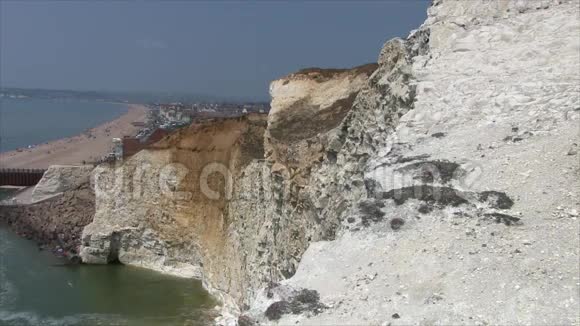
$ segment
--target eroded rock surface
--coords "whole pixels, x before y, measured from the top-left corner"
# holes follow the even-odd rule
[[[93,169],[93,166],[77,166],[55,165],[49,167],[39,182],[34,188],[31,201],[36,202],[44,200],[61,194],[66,191],[79,187],[80,185],[88,183],[90,174]]]
[[[243,229],[230,215],[228,203],[245,194],[233,185],[241,178],[247,166],[264,157],[263,140],[267,117],[250,115],[243,118],[224,119],[191,126],[169,136],[118,165],[100,165],[93,174],[96,196],[96,212],[94,220],[83,232],[83,246],[81,255],[84,262],[101,264],[114,261],[150,268],[180,276],[201,278],[212,292],[227,304],[233,298],[240,299],[247,287],[244,260],[242,242],[230,230]],[[253,236],[242,240],[253,242]]]
[[[91,222],[95,213],[95,197],[92,185],[90,183],[90,176],[93,166],[51,166],[35,188],[31,196],[24,192],[23,196],[33,197],[23,199],[21,203],[5,205],[0,205],[0,220],[9,224],[12,229],[20,235],[35,241],[40,245],[57,251],[75,259],[81,244],[81,234],[85,226]]]
[[[320,293],[322,302],[332,307],[314,316],[285,315],[278,321],[280,325],[295,324],[320,325],[348,324],[391,325],[428,324],[579,324],[578,220],[580,170],[577,154],[567,155],[578,141],[580,74],[579,1],[433,1],[426,24],[410,35],[409,42],[421,35],[429,35],[427,47],[413,55],[409,83],[415,87],[412,109],[401,116],[394,132],[385,134],[387,144],[370,153],[363,170],[367,196],[342,224],[337,240],[312,243],[304,255],[295,276],[281,284],[312,289]]]
[[[377,69],[377,64],[369,64],[349,69],[329,69],[307,68],[272,82],[270,86],[270,93],[272,97],[271,109],[269,114],[266,140],[267,158],[282,165],[291,171],[307,169],[316,161],[324,158],[326,135],[340,124],[351,109],[354,100],[361,89],[365,86],[369,76]]]
[[[84,230],[82,260],[99,263],[115,260],[185,276],[198,277],[234,314],[219,323],[234,322],[242,311],[241,323],[322,324],[578,324],[577,188],[580,176],[574,144],[578,144],[580,57],[578,1],[447,1],[433,1],[426,23],[407,38],[386,42],[375,64],[347,70],[307,69],[271,83],[272,111],[267,119],[222,120],[183,130],[132,157],[120,166],[100,166],[95,173],[97,206],[94,222]],[[292,313],[292,298],[283,295],[304,289],[318,293],[322,310]],[[278,284],[279,297],[268,297],[272,284]]]
[[[123,263],[138,265],[180,275],[202,278],[213,293],[239,307],[247,307],[262,286],[292,276],[309,242],[325,239],[333,239],[342,217],[341,211],[362,194],[363,187],[361,171],[355,167],[347,174],[338,176],[347,158],[329,155],[332,145],[336,154],[352,131],[336,125],[340,119],[319,130],[313,141],[303,134],[298,142],[317,142],[315,150],[294,157],[298,165],[264,150],[272,147],[270,135],[271,125],[257,118],[255,122],[247,119],[240,121],[224,120],[189,128],[155,144],[153,148],[141,152],[117,167],[102,165],[95,172],[97,207],[94,222],[84,230],[82,260],[89,263],[105,263],[117,260]],[[359,92],[362,84],[371,91],[365,80],[377,65],[368,65],[350,70],[325,70],[312,69],[290,78],[289,87],[295,82],[323,84],[342,92],[321,106],[330,115],[344,116],[352,110],[352,104],[346,102]],[[285,109],[291,109],[295,114],[278,119],[294,119],[302,114],[311,115],[312,108],[289,103]],[[207,166],[214,174],[210,175],[209,195],[201,190],[200,180]],[[396,59],[392,68],[381,68],[395,75],[400,74],[400,64]],[[171,169],[180,164],[186,173],[182,175]],[[303,96],[314,103],[319,100],[312,96]],[[224,178],[223,167],[230,178]],[[358,172],[356,181],[350,176]],[[362,148],[353,144],[352,149]]]

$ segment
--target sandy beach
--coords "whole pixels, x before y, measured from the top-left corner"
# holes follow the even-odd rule
[[[30,149],[24,149],[0,153],[0,168],[46,168],[51,165],[59,164],[68,165],[82,164],[84,162],[92,162],[97,160],[111,151],[112,145],[112,138],[135,135],[141,129],[131,124],[134,122],[146,122],[147,114],[148,109],[144,106],[130,104],[126,113],[114,120],[90,129],[79,135],[61,139],[42,144]]]

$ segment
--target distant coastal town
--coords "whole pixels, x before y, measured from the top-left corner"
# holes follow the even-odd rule
[[[23,100],[30,99],[101,102],[125,104],[129,107],[127,113],[114,120],[87,130],[82,134],[41,144],[33,144],[8,152],[0,153],[0,159],[3,168],[38,168],[43,169],[55,164],[96,164],[121,160],[134,154],[177,129],[210,119],[241,116],[248,114],[268,114],[270,106],[268,102],[236,101],[221,100],[217,98],[182,94],[132,93],[123,93],[59,90],[5,88],[0,90],[0,99]]]
[[[126,136],[122,138],[113,138],[113,150],[102,161],[110,161],[121,160],[136,153],[138,151],[159,140],[174,130],[187,126],[193,123],[199,123],[210,119],[241,116],[252,113],[261,114],[267,114],[269,110],[269,104],[265,103],[173,103],[165,104],[158,103],[147,105],[149,109],[146,122],[133,122],[133,125],[141,128],[134,137]]]

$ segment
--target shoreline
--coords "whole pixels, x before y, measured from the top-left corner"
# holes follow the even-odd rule
[[[147,118],[147,113],[149,110],[146,106],[138,104],[128,104],[127,111],[113,120],[109,121],[86,130],[82,133],[74,136],[59,139],[40,144],[30,149],[19,149],[6,152],[0,153],[0,167],[5,168],[47,168],[51,165],[76,165],[87,164],[98,160],[111,151],[113,138],[122,138],[125,136],[134,136],[141,128],[133,125],[132,122],[145,122]]]

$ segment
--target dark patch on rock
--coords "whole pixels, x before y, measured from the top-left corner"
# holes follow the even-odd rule
[[[436,304],[440,301],[443,300],[443,296],[440,295],[435,293],[435,294],[432,295],[425,300],[425,304]]]
[[[456,178],[461,176],[466,173],[460,168],[459,164],[444,160],[434,160],[432,161],[428,161],[413,163],[398,169],[399,172],[409,172],[416,171],[417,174],[415,178],[420,180],[425,183],[432,183],[435,181],[439,181],[444,184],[450,182],[454,177]]]
[[[322,82],[334,78],[337,74],[348,73],[355,75],[362,74],[369,76],[378,68],[378,63],[369,63],[363,65],[357,66],[349,69],[323,68],[314,67],[306,68],[302,69],[297,72],[292,74],[287,77],[309,76],[319,82]]]
[[[397,163],[406,163],[418,160],[421,160],[429,158],[430,156],[426,154],[422,154],[424,155],[411,156],[407,157],[400,157],[394,162]]]
[[[442,132],[436,132],[438,133],[434,133],[430,136],[432,137],[437,138],[442,138],[446,136],[446,133]]]
[[[347,222],[350,223],[354,223],[356,219],[352,217],[348,217],[350,218],[347,218]]]
[[[424,203],[419,206],[418,211],[423,214],[427,214],[433,211],[434,210],[434,206],[428,203]]]
[[[411,198],[430,203],[436,203],[445,206],[457,206],[468,203],[468,201],[460,195],[460,191],[450,187],[440,187],[428,185],[420,185],[418,186],[405,187],[391,190],[387,192],[384,192],[382,198],[387,199],[393,199],[396,205],[401,205]]]
[[[409,37],[406,46],[408,54],[413,57],[419,55],[425,55],[429,52],[430,28],[423,28],[416,31],[411,35]]]
[[[270,320],[279,320],[283,315],[288,313],[291,311],[290,308],[290,303],[287,301],[278,301],[273,303],[269,306],[265,312],[265,316]]]
[[[288,145],[296,144],[300,141],[308,139],[327,132],[332,129],[338,127],[352,107],[352,105],[358,93],[358,90],[353,92],[347,97],[336,100],[333,104],[321,111],[320,105],[311,104],[307,98],[303,98],[296,101],[285,110],[278,112],[279,118],[271,122],[268,127],[271,138],[272,144],[278,143]],[[288,158],[294,159],[297,157],[289,157]]]
[[[484,216],[494,218],[494,219],[496,223],[502,223],[508,226],[513,225],[521,224],[520,220],[521,219],[510,215],[495,212],[493,213],[488,213],[484,214]]]
[[[279,286],[279,284],[274,282],[269,282],[265,289],[267,299],[268,298],[272,298],[274,294],[273,291],[275,288]]]
[[[427,154],[418,155],[414,156],[402,157],[404,156],[398,156],[395,154],[392,156],[395,157],[394,161],[384,162],[375,166],[375,168],[377,168],[388,165],[395,164],[401,164],[419,160],[424,160],[429,158],[430,156]]]
[[[317,314],[327,307],[320,302],[320,298],[319,293],[315,290],[302,289],[293,299],[290,304],[290,308],[293,314],[299,314],[305,312],[311,312]]]
[[[121,234],[118,232],[114,232],[111,234],[110,241],[110,246],[109,253],[107,258],[107,262],[110,263],[118,263],[119,261],[119,253],[121,245]]]
[[[324,231],[322,235],[322,240],[325,241],[330,241],[335,239],[336,237],[336,233],[338,226],[339,225],[330,225],[329,228]]]
[[[310,304],[316,303],[319,302],[320,298],[319,293],[315,290],[302,289],[295,298],[295,300],[301,303]]]
[[[290,301],[283,300],[275,302],[268,307],[264,315],[270,320],[278,320],[285,314],[291,313],[294,314],[300,314],[306,312],[317,314],[328,307],[321,303],[319,293],[315,290],[302,289],[296,293]]]
[[[332,164],[335,164],[337,161],[337,152],[333,151],[328,151],[327,153],[327,157],[328,161]]]
[[[396,313],[392,315],[392,318],[395,319],[399,319],[400,317],[401,316],[397,313]]]
[[[376,192],[379,187],[378,183],[375,180],[371,179],[365,179],[364,182],[367,193],[370,198],[375,197],[376,193]]]
[[[572,156],[577,154],[578,152],[577,147],[579,146],[575,143],[573,143],[570,148],[566,154],[569,156]]]
[[[484,191],[478,194],[479,200],[483,202],[488,202],[493,208],[504,209],[508,209],[512,207],[514,203],[512,199],[507,196],[505,192],[491,191]]]
[[[255,321],[250,317],[246,315],[240,315],[237,322],[238,322],[238,326],[253,326],[257,325]]]
[[[456,207],[463,204],[469,204],[468,198],[473,198],[478,201],[487,203],[491,208],[498,209],[508,209],[512,207],[514,203],[504,192],[492,191],[486,191],[479,193],[465,192],[449,187],[439,187],[428,185],[418,185],[416,186],[394,189],[387,192],[383,192],[381,197],[384,199],[392,199],[396,205],[401,205],[410,199],[415,199],[423,202],[418,209],[420,213],[426,214],[430,212],[435,208],[441,208],[449,206]],[[520,224],[520,219],[509,215],[498,213],[489,213],[484,216],[495,218],[498,223],[503,223],[506,225]]]
[[[400,229],[405,223],[405,222],[402,218],[396,217],[390,221],[390,223],[391,229],[395,230],[395,231]]]
[[[503,140],[503,141],[508,142],[518,142],[522,141],[526,138],[533,136],[533,133],[526,131],[520,136],[506,136]],[[512,132],[514,129],[514,127],[513,129],[512,127]],[[515,128],[516,129],[517,132],[517,128]]]
[[[380,208],[384,207],[384,203],[378,200],[364,200],[366,201],[361,201],[358,205],[359,210],[361,215],[362,224],[366,226],[370,225],[370,222],[377,222],[382,221],[385,214]]]
[[[282,269],[281,272],[285,279],[291,278],[296,272],[294,266],[289,266],[285,269]]]
[[[79,255],[74,254],[72,255],[67,256],[71,264],[80,264],[82,261],[81,257]]]

